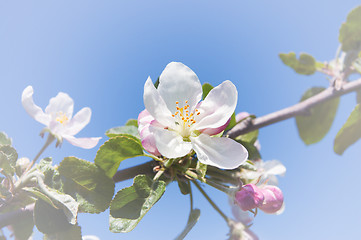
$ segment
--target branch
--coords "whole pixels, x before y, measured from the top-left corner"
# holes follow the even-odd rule
[[[305,115],[309,114],[309,110],[313,107],[321,103],[348,93],[354,91],[361,89],[361,79],[353,81],[344,84],[340,90],[336,90],[333,86],[326,89],[320,93],[299,103],[294,105],[272,113],[268,114],[264,116],[253,119],[249,119],[241,122],[234,127],[228,131],[227,135],[231,138],[235,138],[240,135],[250,132],[269,125],[278,122],[300,115]]]

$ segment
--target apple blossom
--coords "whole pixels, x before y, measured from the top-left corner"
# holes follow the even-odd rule
[[[41,131],[42,136],[46,132],[48,132],[57,139],[57,146],[61,144],[64,138],[65,139],[75,146],[88,149],[95,147],[101,137],[91,138],[75,138],[74,135],[84,128],[89,123],[91,116],[91,109],[87,107],[82,109],[72,118],[74,104],[72,98],[67,94],[60,91],[56,97],[50,99],[48,106],[45,108],[45,112],[38,106],[34,103],[32,95],[33,95],[33,90],[32,86],[27,86],[22,93],[22,104],[28,114],[37,121],[47,126]]]
[[[284,200],[282,192],[278,187],[269,185],[266,185],[261,188],[260,188],[262,192],[264,197],[264,201],[263,204],[259,206],[259,209],[266,213],[276,213],[282,208],[283,204],[283,200]]]
[[[174,62],[168,64],[160,76],[157,90],[149,77],[144,85],[144,102],[146,110],[138,119],[140,124],[139,131],[145,148],[156,154],[158,152],[162,155],[168,158],[175,158],[182,157],[190,153],[193,149],[197,155],[198,160],[202,163],[225,169],[233,169],[241,165],[248,157],[248,152],[242,145],[231,139],[224,137],[211,137],[211,135],[217,134],[225,129],[226,125],[235,109],[237,101],[237,91],[235,86],[229,81],[225,81],[211,90],[206,98],[202,102],[202,86],[196,74],[189,68],[182,63]],[[151,115],[146,118],[147,114]]]

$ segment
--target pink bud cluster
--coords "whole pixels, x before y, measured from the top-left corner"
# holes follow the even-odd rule
[[[249,184],[242,186],[240,190],[235,194],[235,202],[243,211],[247,211],[256,208],[258,208],[267,213],[275,213],[280,210],[283,204],[283,196],[282,192],[278,187],[270,185],[264,185],[260,187],[253,184]]]

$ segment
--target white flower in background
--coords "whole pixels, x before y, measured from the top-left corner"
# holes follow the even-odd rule
[[[246,179],[250,179],[254,180],[250,183],[257,183],[257,185],[260,185],[266,182],[269,185],[273,185],[277,186],[278,182],[277,175],[282,176],[286,173],[286,168],[280,161],[276,160],[265,161],[261,160],[258,160],[253,162],[255,167],[258,171],[243,170],[242,168],[241,177],[242,178]]]
[[[82,240],[100,240],[100,238],[94,235],[86,235],[82,237]]]
[[[228,240],[259,240],[259,238],[247,227],[241,222],[234,221],[231,219],[229,219],[228,222],[229,228],[230,226],[230,231],[229,236],[230,236]]]
[[[230,138],[222,137],[210,137],[224,130],[226,124],[235,110],[237,99],[237,92],[236,88],[230,81],[226,81],[211,90],[205,100],[201,102],[202,94],[202,86],[196,74],[189,68],[181,63],[173,62],[168,64],[162,73],[159,79],[159,85],[157,90],[149,77],[144,85],[144,102],[146,110],[152,118],[143,125],[150,129],[145,135],[150,139],[149,143],[154,142],[157,151],[162,155],[168,158],[175,158],[182,157],[190,153],[192,149],[196,152],[199,161],[205,164],[214,166],[225,169],[233,169],[241,165],[248,158],[248,152],[243,146]]]
[[[65,139],[75,146],[88,149],[95,147],[101,137],[93,138],[75,138],[74,135],[84,128],[89,122],[91,117],[91,109],[87,107],[82,109],[72,117],[74,104],[72,99],[65,93],[59,92],[57,96],[50,99],[48,106],[45,108],[45,112],[38,106],[34,103],[32,95],[33,95],[33,89],[31,85],[25,88],[22,94],[22,104],[28,114],[37,121],[47,126],[42,130],[41,134],[48,132],[54,136],[57,140],[57,146],[61,144],[64,138]]]

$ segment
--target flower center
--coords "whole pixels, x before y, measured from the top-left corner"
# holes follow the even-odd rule
[[[69,119],[66,115],[66,114],[60,111],[60,112],[57,113],[56,121],[57,121],[62,124],[64,125]]]
[[[176,112],[171,116],[174,118],[178,129],[176,129],[181,136],[186,139],[191,135],[191,127],[195,122],[196,124],[196,120],[194,119],[195,115],[199,115],[200,113],[198,109],[196,109],[192,112],[190,112],[190,107],[188,103],[188,101],[185,101],[186,106],[182,107],[179,107],[179,103],[180,102],[176,101]]]

